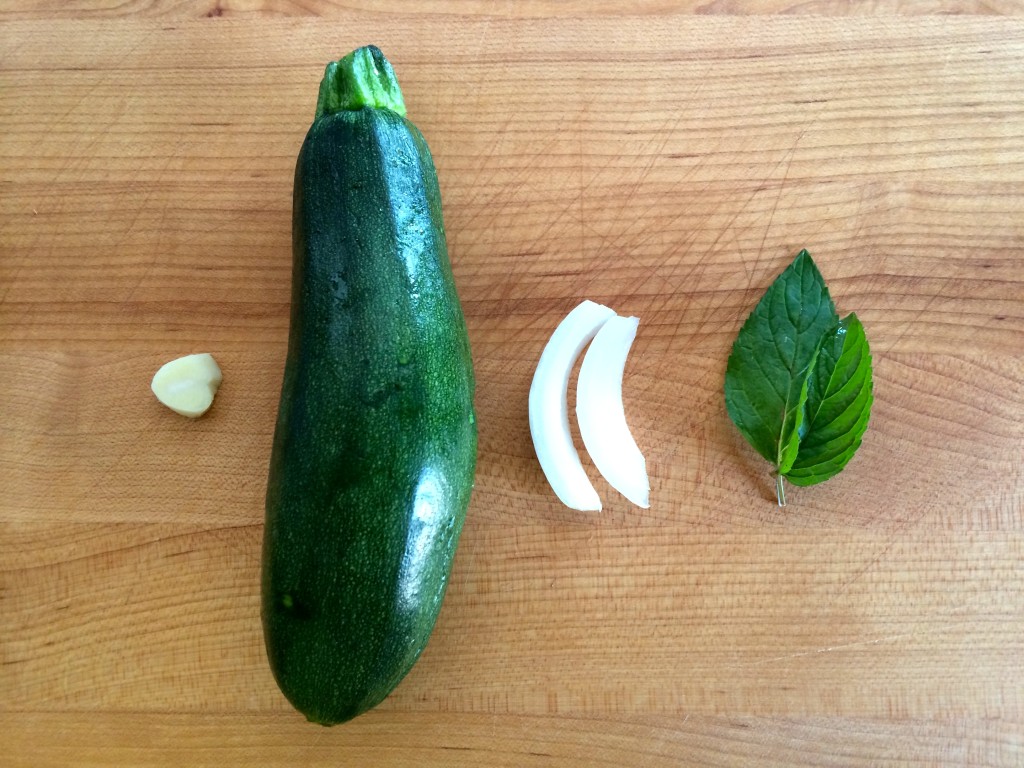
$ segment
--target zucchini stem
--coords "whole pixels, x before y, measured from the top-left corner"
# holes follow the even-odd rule
[[[327,65],[320,87],[314,121],[339,111],[356,110],[366,107],[391,110],[404,117],[406,112],[403,96],[391,64],[377,47],[371,45],[356,49],[343,58]]]

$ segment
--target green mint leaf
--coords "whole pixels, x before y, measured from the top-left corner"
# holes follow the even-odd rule
[[[862,324],[854,313],[845,318],[824,338],[816,361],[807,380],[807,394],[804,417],[798,430],[800,434],[798,454],[792,464],[783,474],[794,485],[807,486],[825,481],[843,469],[857,450],[868,423],[873,397],[872,365],[869,346]]]
[[[799,253],[792,263],[771,285],[740,330],[728,361],[725,380],[725,400],[728,414],[748,442],[782,474],[788,473],[799,456],[800,434],[806,419],[806,405],[811,393],[809,376],[825,335],[838,324],[839,319],[825,283],[808,252],[804,250]]]
[[[781,446],[776,464],[778,473],[782,475],[789,471],[797,457],[803,432],[807,412],[806,403],[809,395],[808,384],[810,380],[810,374],[814,369],[818,353],[817,349],[808,368],[808,372],[803,381],[796,408],[795,418],[792,431],[785,443]]]

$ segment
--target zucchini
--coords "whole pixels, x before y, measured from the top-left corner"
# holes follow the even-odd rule
[[[293,706],[313,722],[330,725],[351,719],[382,701],[414,665],[427,643],[440,610],[473,484],[478,440],[473,405],[474,380],[468,335],[449,264],[436,171],[425,139],[409,120],[392,67],[376,47],[363,47],[326,67],[315,116],[298,156],[293,194],[293,281],[289,342],[268,478],[262,570],[261,609],[266,650],[277,684]]]

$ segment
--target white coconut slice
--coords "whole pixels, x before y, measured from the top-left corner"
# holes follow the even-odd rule
[[[623,317],[616,315],[603,324],[587,351],[580,369],[577,386],[576,413],[584,445],[595,465],[611,486],[633,503],[644,508],[649,507],[649,484],[645,460],[627,426],[622,398],[622,381],[626,360],[637,331],[639,320],[635,317]]]
[[[543,351],[534,374],[529,396],[529,421],[536,454],[546,478],[559,499],[570,508],[582,511],[598,511],[602,508],[600,498],[586,474],[572,440],[568,418],[567,393],[570,374],[581,352],[607,321],[615,316],[614,311],[608,307],[586,300],[569,313],[556,328]]]

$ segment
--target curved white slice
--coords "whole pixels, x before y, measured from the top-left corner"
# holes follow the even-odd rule
[[[556,328],[543,351],[536,369],[529,394],[529,421],[536,454],[550,485],[560,500],[571,508],[583,511],[600,511],[601,502],[582,465],[572,441],[568,419],[567,392],[571,370],[584,347],[615,313],[608,307],[586,300],[569,313]]]
[[[604,324],[590,345],[582,363],[577,385],[576,413],[583,442],[593,462],[610,485],[635,504],[645,508],[649,507],[649,484],[645,460],[636,444],[626,423],[622,399],[622,380],[626,359],[637,331],[639,320],[634,317],[627,318],[616,315]]]

